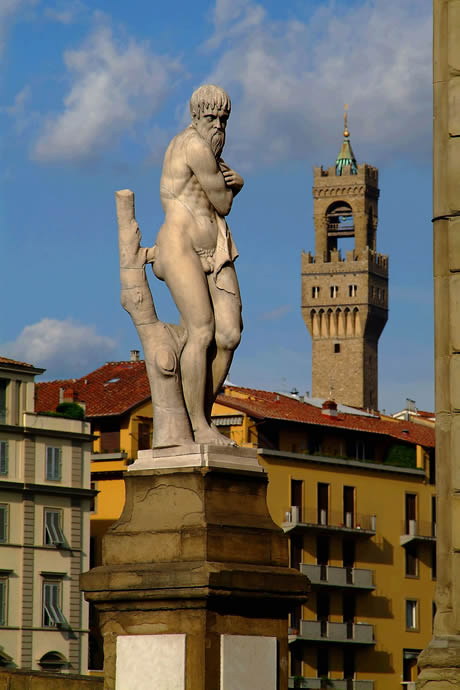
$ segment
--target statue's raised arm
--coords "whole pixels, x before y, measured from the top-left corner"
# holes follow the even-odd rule
[[[143,287],[138,289],[145,312],[145,289],[149,287],[145,277],[144,261],[152,262],[155,275],[166,282],[181,316],[181,327],[168,326],[157,321],[146,328],[136,317],[136,300],[126,300],[126,287],[123,307],[128,309],[138,330],[143,346],[151,386],[154,411],[154,447],[187,443],[193,440],[197,443],[226,445],[233,443],[218,432],[211,422],[212,404],[226,377],[242,332],[241,301],[234,263],[238,254],[225,218],[230,211],[234,197],[242,188],[244,179],[220,158],[225,142],[225,132],[231,108],[230,99],[224,90],[211,84],[199,88],[193,93],[190,103],[192,123],[171,140],[165,155],[160,186],[160,192],[165,218],[153,249],[142,252],[139,241],[135,264]],[[117,198],[120,236],[125,238],[123,246],[130,245],[125,233],[139,232],[134,217],[128,222],[121,212],[121,199]],[[120,263],[122,282],[133,278]],[[167,433],[158,429],[160,422],[167,423]],[[178,409],[177,400],[183,396],[182,409]],[[131,246],[137,245],[131,238]]]

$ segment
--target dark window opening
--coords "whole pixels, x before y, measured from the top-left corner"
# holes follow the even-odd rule
[[[302,521],[303,503],[303,483],[301,480],[297,480],[291,479],[291,507],[294,507],[298,509],[297,521],[300,522]]]
[[[410,534],[415,533],[416,524],[416,508],[417,498],[416,494],[411,494],[407,493],[405,497],[405,534]]]
[[[344,679],[349,680],[354,679],[355,675],[355,655],[353,650],[348,650],[348,649],[343,652],[343,675]]]
[[[150,424],[143,422],[138,424],[138,450],[146,450],[150,449],[152,445],[151,440]]]
[[[339,343],[335,343],[334,346],[334,353],[340,353],[340,345]]]
[[[290,568],[300,569],[300,565],[302,561],[302,537],[293,534],[290,538]]]
[[[318,483],[317,490],[317,518],[318,524],[323,525],[328,525],[328,507],[329,489],[329,485],[324,483]]]
[[[0,423],[6,423],[6,392],[8,384],[8,381],[4,379],[0,379]]]
[[[327,678],[329,675],[329,649],[322,647],[317,648],[317,676],[320,678]]]
[[[324,536],[318,536],[316,542],[316,557],[317,563],[320,567],[320,579],[327,582],[327,567],[329,562],[330,554],[329,542],[329,538]]]
[[[431,523],[431,536],[436,537],[436,522],[437,518],[436,513],[436,496],[432,496],[431,507],[432,518]]]
[[[343,523],[345,527],[350,528],[354,528],[354,514],[355,510],[354,506],[355,502],[355,487],[345,486],[343,488]]]
[[[411,542],[405,546],[405,572],[406,576],[414,576],[414,577],[418,575],[418,568],[417,547],[417,543]]]
[[[437,557],[436,544],[432,544],[431,559],[431,569],[432,579],[436,579],[437,575]]]

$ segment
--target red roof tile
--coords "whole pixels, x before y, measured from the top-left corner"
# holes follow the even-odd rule
[[[297,400],[289,396],[273,392],[242,388],[233,386],[227,386],[224,394],[218,395],[217,402],[233,408],[260,419],[266,418],[310,424],[388,435],[399,440],[434,448],[435,442],[434,428],[411,422],[398,420],[388,421],[377,416],[368,416],[338,412],[337,416],[331,416],[323,414],[320,408],[308,403]],[[244,394],[245,397],[235,397],[235,394]]]
[[[225,386],[225,393],[218,395],[217,402],[260,419],[273,419],[388,435],[399,440],[428,447],[435,447],[434,429],[420,424],[394,419],[390,421],[381,418],[340,412],[335,417],[322,414],[321,409],[313,405],[276,392],[265,391],[233,386]],[[83,378],[36,383],[36,412],[55,410],[59,403],[60,389],[73,389],[76,400],[85,403],[87,417],[96,417],[110,415],[119,415],[150,398],[150,389],[144,362],[121,361],[123,362],[109,362]]]
[[[34,369],[38,369],[41,370],[40,368],[34,367],[34,365],[27,363],[7,358],[3,357],[0,356],[0,366],[3,364],[7,364],[17,365]]]
[[[150,390],[144,361],[123,361],[119,362],[109,362],[98,369],[79,379],[60,380],[36,383],[36,412],[54,411],[60,401],[60,390],[72,389],[74,393],[74,401],[85,403],[86,417],[96,417],[110,415],[119,415],[150,398]]]

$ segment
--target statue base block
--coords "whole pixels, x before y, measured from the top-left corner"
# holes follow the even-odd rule
[[[259,464],[256,449],[193,443],[193,444],[139,451],[137,460],[128,468],[128,472],[153,469],[171,469],[178,468],[207,467],[223,468],[254,472],[265,472],[264,468]]]
[[[433,638],[429,644],[421,654],[418,659],[418,664],[420,672],[416,682],[417,690],[452,690],[452,688],[460,687],[460,636],[441,636]]]
[[[160,649],[160,637],[171,636],[171,645],[182,634],[185,646],[185,669],[183,690],[233,690],[231,669],[242,668],[239,690],[263,690],[257,679],[264,678],[263,689],[288,687],[288,612],[307,599],[308,579],[288,566],[288,539],[273,522],[266,506],[267,475],[255,467],[254,449],[196,447],[190,452],[161,455],[159,450],[150,451],[146,462],[172,463],[169,467],[145,468],[146,455],[140,456],[125,475],[126,503],[119,521],[110,528],[103,540],[103,565],[81,575],[81,586],[87,598],[98,610],[104,642],[105,664],[105,690],[129,690],[130,686],[117,685],[117,677],[127,678],[136,673],[137,653],[125,653],[131,636],[140,636],[131,650],[153,645],[150,636],[159,636],[152,648]],[[266,646],[267,666],[263,671],[250,664],[245,650],[252,646],[255,657]],[[158,683],[151,670],[151,686],[158,690],[177,686]],[[117,666],[117,638],[119,642],[121,668]],[[268,648],[276,650],[276,659],[269,657]],[[271,686],[266,673],[275,677]]]

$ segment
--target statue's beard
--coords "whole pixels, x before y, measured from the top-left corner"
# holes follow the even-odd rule
[[[219,131],[215,131],[211,136],[209,143],[214,154],[216,158],[219,158],[223,150],[225,142],[225,132]]]

